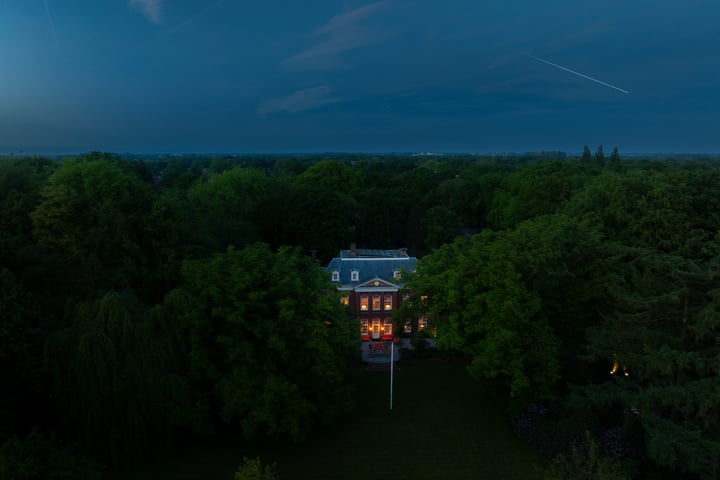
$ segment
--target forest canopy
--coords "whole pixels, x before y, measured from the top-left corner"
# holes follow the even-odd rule
[[[426,314],[439,349],[470,355],[470,374],[493,381],[515,412],[541,403],[549,409],[542,419],[564,429],[566,445],[589,432],[604,453],[602,439],[614,434],[622,460],[639,464],[639,471],[717,478],[720,451],[720,159],[622,158],[616,149],[610,156],[523,155],[508,157],[457,156],[443,157],[336,155],[305,157],[235,157],[125,158],[96,152],[72,158],[0,158],[0,435],[0,457],[24,462],[32,450],[66,448],[77,478],[94,478],[98,465],[116,469],[134,465],[167,449],[171,441],[232,431],[248,437],[301,439],[314,426],[330,423],[353,409],[351,368],[359,343],[357,324],[344,309],[321,267],[352,241],[365,248],[405,248],[420,258],[416,272],[408,272],[410,300],[396,315]]]

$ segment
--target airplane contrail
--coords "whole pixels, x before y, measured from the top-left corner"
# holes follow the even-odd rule
[[[44,0],[44,4],[46,12],[49,25],[55,46],[57,47],[57,36],[53,19],[49,9],[48,0]]]
[[[209,5],[205,8],[184,20],[164,33],[160,38],[165,38],[170,36],[174,34],[178,31],[186,27],[190,24],[209,12],[223,4],[225,0],[219,0],[214,3]]]
[[[525,54],[529,57],[560,69],[571,73],[592,81],[600,84],[614,89],[626,94],[629,94],[630,92],[610,84],[601,81],[581,73],[562,66],[548,61],[539,57],[534,56],[530,54]]]

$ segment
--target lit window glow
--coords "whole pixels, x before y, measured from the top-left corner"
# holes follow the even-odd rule
[[[392,295],[385,295],[384,298],[384,310],[388,311],[393,309],[392,301]]]
[[[366,335],[368,334],[368,321],[367,319],[363,319],[362,321],[361,319],[361,325],[360,330],[361,334]]]
[[[368,310],[369,302],[369,297],[366,295],[362,295],[360,298],[360,310],[362,311],[366,311]]]

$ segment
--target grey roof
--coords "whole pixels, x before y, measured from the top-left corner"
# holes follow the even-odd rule
[[[344,259],[363,258],[408,258],[407,249],[357,249],[353,250],[340,250],[340,257]]]
[[[340,256],[332,259],[325,269],[331,276],[333,271],[339,272],[339,282],[332,282],[339,287],[350,287],[361,284],[376,278],[397,284],[399,283],[394,277],[394,271],[412,271],[417,261],[416,257],[409,257],[405,249],[391,250],[379,250],[357,249],[354,256],[351,250],[344,250],[340,252]],[[352,271],[358,271],[358,281],[352,281]]]

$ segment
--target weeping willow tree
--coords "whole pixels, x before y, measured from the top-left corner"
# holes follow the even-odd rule
[[[165,443],[172,433],[173,424],[172,413],[177,411],[177,403],[188,396],[186,384],[178,373],[176,353],[168,339],[172,334],[164,328],[159,311],[150,315],[130,296],[111,292],[95,301],[78,305],[71,314],[72,320],[71,326],[57,333],[48,344],[47,359],[54,376],[54,395],[61,429],[67,437],[79,442],[87,454],[113,468],[128,466],[144,458]]]

